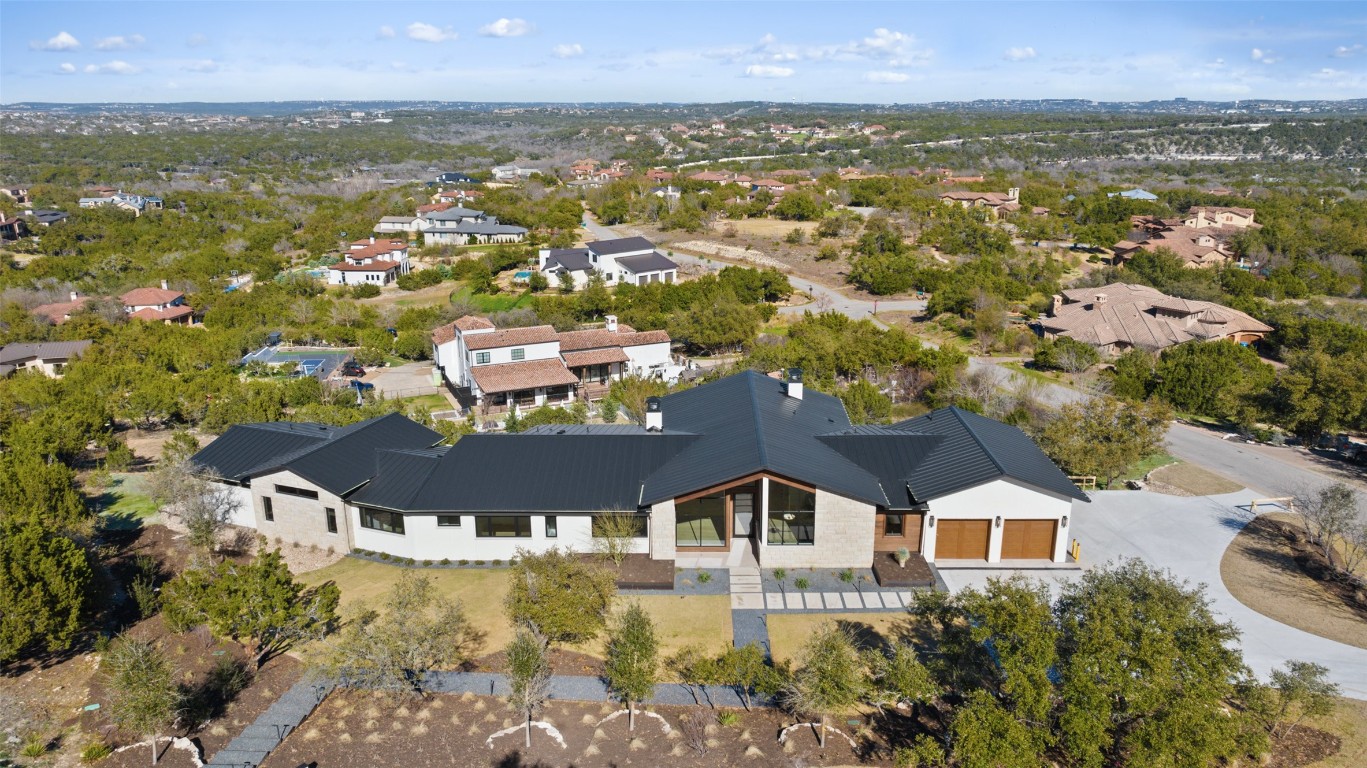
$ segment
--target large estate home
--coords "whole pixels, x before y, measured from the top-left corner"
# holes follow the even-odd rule
[[[131,194],[105,187],[99,187],[93,190],[93,196],[80,198],[77,205],[82,208],[91,208],[109,206],[133,212],[135,216],[140,216],[148,210],[160,210],[164,208],[164,201],[161,197]]]
[[[438,446],[438,434],[395,413],[346,427],[276,423],[236,425],[192,458],[218,480],[237,489],[242,506],[232,520],[273,539],[346,551],[361,549],[420,560],[509,559],[519,547],[539,551],[557,545],[584,552],[591,547],[595,516],[610,512],[633,514],[640,520],[633,549],[653,559],[680,562],[711,552],[746,555],[764,567],[868,567],[877,553],[906,549],[932,562],[1066,561],[1074,503],[1088,499],[1019,429],[957,408],[944,408],[892,426],[852,426],[839,399],[803,389],[799,371],[782,380],[749,371],[649,401],[645,425],[545,426],[512,435],[483,433],[464,437],[451,447]]]
[[[549,325],[498,330],[485,318],[466,316],[433,331],[433,360],[464,408],[488,416],[547,405],[568,405],[577,399],[596,400],[605,395],[611,382],[629,375],[674,380],[682,370],[672,362],[669,335],[663,330],[639,332],[618,323],[615,316],[608,315],[604,329],[559,332]]]
[[[1019,202],[1019,188],[1010,188],[1007,193],[991,192],[955,191],[940,193],[939,198],[945,205],[959,205],[965,208],[981,208],[989,211],[995,216],[1020,210],[1021,206]]]
[[[375,231],[382,234],[402,233],[423,234],[424,245],[445,244],[459,245],[495,243],[515,243],[524,241],[528,232],[526,228],[500,223],[496,217],[486,215],[484,211],[465,208],[451,203],[442,202],[418,207],[415,216],[385,216],[375,225]]]
[[[590,242],[582,248],[568,249],[543,248],[539,250],[538,269],[552,281],[558,281],[561,274],[567,273],[571,275],[576,290],[584,287],[594,272],[601,273],[607,285],[629,284],[644,285],[657,282],[672,283],[678,279],[678,265],[666,256],[658,252],[652,242],[642,237],[632,237]]]
[[[183,292],[170,289],[166,280],[162,280],[160,288],[137,288],[122,295],[121,300],[130,318],[169,324],[193,325],[193,309],[185,303],[185,296]]]
[[[1263,226],[1254,221],[1255,211],[1247,207],[1191,207],[1184,218],[1165,219],[1154,216],[1138,215],[1131,217],[1132,232],[1128,238],[1113,245],[1114,261],[1119,266],[1142,250],[1153,252],[1161,248],[1174,252],[1187,268],[1201,268],[1222,265],[1232,260],[1236,256],[1231,240],[1234,236],[1248,229],[1257,229]]]
[[[1104,355],[1117,356],[1131,349],[1154,351],[1193,340],[1227,340],[1246,345],[1259,341],[1274,329],[1243,312],[1211,302],[1189,300],[1166,295],[1151,287],[1124,283],[1114,283],[1102,287],[1069,289],[1056,296],[1049,316],[1041,319],[1040,324],[1045,338],[1069,337],[1096,347]]]
[[[339,262],[328,266],[328,283],[334,285],[347,285],[370,284],[380,286],[387,285],[410,271],[407,242],[400,240],[381,240],[371,237],[366,240],[352,242],[348,251],[342,253]]]

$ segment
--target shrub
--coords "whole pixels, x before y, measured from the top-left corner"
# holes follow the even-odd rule
[[[40,737],[34,737],[25,742],[20,752],[22,756],[30,758],[39,758],[47,754],[48,750],[48,742]]]
[[[699,571],[697,575],[697,582],[703,584],[708,583],[712,580],[712,576],[710,572],[706,571]]]
[[[430,559],[426,559],[422,561],[422,565],[425,567],[429,567],[432,565],[432,561]]]
[[[428,269],[410,272],[397,278],[396,283],[397,287],[406,291],[413,291],[439,284],[442,280],[442,274],[437,269]]]
[[[351,288],[351,296],[356,299],[374,298],[380,295],[381,291],[379,286],[369,283],[362,283]]]
[[[490,565],[497,567],[502,565],[502,559],[494,559],[490,561]]]
[[[810,585],[810,581],[805,577],[799,577],[795,579],[794,584],[799,590],[806,590]]]
[[[80,760],[84,763],[94,763],[107,757],[113,753],[112,747],[102,742],[91,742],[80,751]]]
[[[804,243],[806,236],[804,230],[799,227],[795,227],[786,234],[784,239],[786,243],[794,245]]]
[[[449,558],[443,558],[439,563],[444,566],[448,566],[452,563],[451,562]]]
[[[403,561],[405,565],[411,567],[415,565],[415,560],[412,558],[407,558]]]
[[[717,721],[721,726],[730,727],[739,724],[741,720],[739,713],[728,711],[722,711],[717,714]]]
[[[379,556],[381,560],[388,561],[391,559],[391,555],[386,552],[381,552]]]
[[[458,561],[458,565],[463,566],[468,566],[471,562],[467,559],[461,559]]]
[[[485,565],[485,561],[481,559],[479,559],[474,561],[474,565],[477,566],[481,566]]]
[[[815,258],[818,261],[833,261],[838,260],[841,256],[841,251],[839,247],[831,244],[826,244],[820,248]]]

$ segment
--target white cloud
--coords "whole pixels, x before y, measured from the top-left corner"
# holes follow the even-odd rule
[[[205,73],[218,71],[221,67],[220,63],[212,59],[203,59],[185,63],[182,67],[183,70],[191,72],[198,72]]]
[[[753,78],[784,78],[792,76],[794,72],[793,68],[768,65],[750,65],[745,70],[745,76]]]
[[[560,44],[553,47],[552,52],[555,57],[563,59],[581,56],[585,53],[582,45],[578,43],[569,43],[567,44]]]
[[[411,39],[431,43],[439,43],[451,41],[458,39],[458,35],[451,27],[439,28],[433,25],[421,22],[414,22],[406,27],[406,35]]]
[[[1357,44],[1350,46],[1338,46],[1331,55],[1336,58],[1348,58],[1359,54],[1363,52],[1364,48],[1364,44]]]
[[[1035,58],[1037,54],[1033,47],[1028,46],[1024,47],[1013,47],[1006,49],[1002,57],[1009,61],[1021,61]]]
[[[910,75],[905,73],[886,71],[872,71],[864,74],[863,78],[866,82],[881,84],[893,84],[906,82],[910,79]]]
[[[88,74],[99,74],[132,75],[140,73],[142,69],[125,61],[119,60],[115,60],[102,64],[88,64],[83,70]]]
[[[501,18],[496,21],[480,28],[479,33],[484,36],[497,37],[517,37],[527,35],[533,31],[533,26],[525,20],[520,18]]]
[[[914,66],[928,64],[933,55],[933,50],[916,48],[916,39],[914,35],[884,28],[876,28],[872,35],[846,45],[837,52],[883,60],[890,66],[899,67]]]
[[[390,39],[396,37],[396,31],[392,26],[384,25],[379,28],[377,34],[379,38]]]
[[[205,35],[201,33],[196,33],[187,38],[186,45],[193,48],[202,47],[209,44],[209,38]]]
[[[117,50],[127,50],[140,46],[145,42],[145,38],[139,34],[133,34],[126,36],[120,35],[107,37],[100,40],[95,44],[95,48],[102,51]]]
[[[1281,61],[1280,57],[1276,56],[1272,51],[1259,48],[1253,48],[1250,54],[1250,58],[1255,61],[1259,61],[1265,64],[1271,65]]]
[[[77,70],[76,66],[69,62],[64,62],[59,65],[59,72],[63,74],[74,74]]]
[[[75,50],[81,48],[81,43],[73,36],[66,31],[62,31],[45,42],[32,41],[29,46],[34,50],[60,51]]]

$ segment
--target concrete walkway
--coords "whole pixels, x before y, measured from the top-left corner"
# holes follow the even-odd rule
[[[1239,627],[1245,663],[1262,679],[1291,659],[1316,662],[1330,669],[1329,678],[1340,686],[1344,696],[1367,701],[1367,650],[1306,633],[1258,613],[1237,600],[1222,583],[1219,567],[1224,553],[1238,532],[1251,520],[1246,504],[1260,494],[1247,490],[1213,497],[1176,497],[1144,492],[1122,491],[1092,492],[1093,504],[1081,505],[1073,517],[1085,567],[1136,557],[1194,585],[1203,584],[1214,612]],[[1010,570],[945,570],[940,573],[951,590],[984,586],[989,578],[1009,574]],[[1058,585],[1078,577],[1078,571],[1022,571],[1025,575]]]

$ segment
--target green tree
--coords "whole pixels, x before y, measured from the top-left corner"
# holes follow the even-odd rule
[[[784,681],[779,672],[766,662],[764,650],[756,643],[752,642],[740,647],[730,646],[716,661],[716,679],[718,683],[732,687],[740,696],[744,707],[748,710],[751,706],[753,692],[775,694],[779,692]]]
[[[1060,337],[1056,339],[1045,339],[1036,348],[1033,359],[1036,368],[1061,370],[1071,373],[1080,373],[1100,361],[1100,355],[1092,345],[1067,337]],[[1145,354],[1141,350],[1136,354]]]
[[[701,298],[687,309],[676,312],[669,322],[670,335],[694,349],[711,353],[736,349],[753,340],[757,334],[762,321],[759,310],[753,306],[742,303],[731,291],[724,289],[714,296]]]
[[[561,294],[564,295],[572,294],[575,289],[575,283],[573,274],[566,270],[560,272],[558,278],[558,287]]]
[[[149,641],[123,636],[113,642],[101,665],[111,694],[109,713],[111,720],[122,729],[148,737],[152,745],[152,764],[157,765],[159,754],[157,744],[159,732],[170,726],[180,708],[180,693],[172,666],[159,646]]]
[[[165,586],[162,598],[167,621],[172,627],[187,628],[203,623],[216,635],[245,643],[258,668],[273,656],[283,652],[298,641],[323,637],[335,629],[340,592],[332,581],[309,589],[295,582],[278,549],[259,553],[250,563],[241,564],[226,560],[216,566],[187,569]]]
[[[852,424],[882,423],[888,419],[893,405],[889,397],[881,392],[877,386],[860,377],[836,393],[843,404]]]
[[[850,635],[833,622],[828,621],[816,626],[798,654],[796,670],[784,690],[783,697],[786,706],[796,714],[816,716],[818,720],[814,723],[819,745],[824,749],[827,718],[848,712],[866,697],[868,683],[861,658]]]
[[[616,593],[615,576],[600,564],[582,558],[570,551],[553,547],[547,551],[537,552],[519,549],[509,580],[509,591],[505,599],[505,609],[514,625],[534,628],[552,643],[578,644],[596,637],[606,626],[609,610]]]
[[[470,623],[460,602],[448,600],[439,594],[430,578],[405,570],[387,595],[384,614],[368,610],[351,622],[343,632],[337,635],[319,663],[322,671],[347,686],[399,694],[420,695],[425,689],[428,674],[435,670],[452,668],[471,658],[483,644],[483,635]]]
[[[1035,768],[1046,763],[1036,746],[1036,741],[1029,727],[1018,720],[995,698],[988,691],[980,689],[968,693],[964,702],[955,710],[950,729],[950,739],[956,766],[963,768]]]
[[[514,637],[505,650],[510,690],[509,705],[525,719],[525,747],[531,748],[531,723],[549,698],[549,687],[551,676],[551,668],[547,652],[547,640],[532,629],[524,627],[518,629]]]
[[[545,274],[538,270],[534,270],[528,279],[528,287],[531,292],[536,293],[540,293],[548,289],[549,285],[549,281]]]
[[[1129,467],[1161,447],[1171,416],[1170,408],[1154,400],[1132,403],[1108,396],[1097,396],[1080,403],[1070,403],[1061,408],[1055,418],[1044,427],[1039,439],[1041,448],[1070,474],[1098,476],[1108,486]]]
[[[774,209],[774,214],[780,219],[796,221],[813,221],[821,218],[826,206],[825,200],[810,192],[792,192],[785,195],[779,200]]]
[[[1238,398],[1264,392],[1273,382],[1274,372],[1271,366],[1261,361],[1253,350],[1230,341],[1194,342],[1182,344],[1164,350],[1157,365],[1155,393],[1179,410],[1210,416],[1232,417],[1236,411],[1233,404]]]
[[[870,682],[869,701],[880,709],[890,704],[895,707],[905,704],[912,707],[913,718],[919,717],[919,708],[923,703],[932,701],[940,695],[941,689],[928,668],[921,661],[915,649],[909,643],[899,642],[885,650],[871,650],[865,653]]]
[[[1132,401],[1142,401],[1150,395],[1153,384],[1156,361],[1155,356],[1149,352],[1141,349],[1131,349],[1115,360],[1112,370],[1111,385],[1111,393],[1117,397]]]
[[[628,711],[629,731],[634,731],[635,705],[652,697],[658,674],[658,643],[654,622],[639,603],[633,602],[622,611],[612,626],[606,647],[604,674],[609,691],[622,702]]]
[[[0,522],[0,664],[13,660],[36,645],[52,653],[70,648],[80,627],[90,596],[93,572],[86,552],[71,539],[34,523]]]
[[[1288,660],[1282,669],[1273,670],[1269,686],[1258,685],[1249,709],[1272,735],[1285,738],[1306,718],[1328,716],[1334,711],[1340,691],[1339,686],[1327,680],[1328,668],[1319,664],[1297,660]]]

